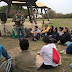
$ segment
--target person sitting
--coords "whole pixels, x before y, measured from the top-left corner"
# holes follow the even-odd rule
[[[67,41],[71,41],[71,34],[69,32],[67,27],[66,26],[63,30],[63,35],[58,39],[58,43],[62,43],[63,44],[67,42]]]
[[[11,58],[9,54],[7,52],[5,48],[1,45],[0,46],[0,60],[2,55],[5,57],[6,61],[7,60]]]
[[[35,26],[35,30],[32,30],[31,32],[32,36],[32,40],[35,41],[39,40],[40,38],[40,34],[41,32],[38,28],[38,26]]]
[[[49,30],[47,34],[48,36],[53,34],[53,28],[55,28],[51,25]]]
[[[60,51],[60,53],[67,54],[72,54],[72,44],[68,45],[70,46],[66,46],[68,47],[64,50]]]
[[[52,35],[53,36],[48,36],[51,37],[52,41],[54,42],[52,43],[57,43],[57,38],[59,37],[59,33],[57,32],[58,30],[56,26],[53,30],[54,31]]]
[[[59,31],[58,32],[60,37],[62,34],[63,34],[62,30],[63,32],[63,27],[59,27]]]
[[[50,69],[58,66],[58,64],[54,63],[53,60],[53,49],[54,47],[57,51],[56,46],[53,42],[52,44],[52,42],[48,36],[45,36],[43,39],[43,40],[45,44],[41,49],[39,54],[38,52],[38,55],[43,56],[44,60],[44,61],[41,67],[39,68]]]
[[[46,36],[48,31],[49,31],[50,27],[49,28],[47,24],[46,23],[45,28],[46,29],[42,30],[41,35],[42,37]]]
[[[24,39],[20,41],[20,47],[22,51],[20,54],[15,57],[15,63],[17,68],[18,66],[19,71],[22,72],[37,72],[36,69],[36,64],[35,59],[36,61],[36,55],[32,52],[28,50],[29,48],[29,41],[26,39]]]
[[[71,42],[72,40],[72,29],[71,31]]]

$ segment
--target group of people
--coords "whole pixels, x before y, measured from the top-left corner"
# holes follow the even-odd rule
[[[18,54],[15,58],[15,63],[17,70],[18,68],[20,72],[25,72],[23,71],[28,72],[37,72],[37,70],[42,68],[47,69],[49,69],[57,67],[59,64],[57,64],[54,62],[53,62],[52,58],[53,60],[53,55],[52,57],[53,53],[53,50],[51,49],[55,48],[55,50],[57,50],[56,45],[53,43],[51,41],[48,36],[45,36],[43,39],[43,40],[45,44],[41,49],[39,53],[37,53],[37,55],[31,51],[29,49],[29,41],[26,39],[22,39],[19,44],[22,51],[22,52]],[[0,59],[1,57],[2,54],[6,59],[7,60],[11,58],[5,49],[2,45],[0,45],[0,49],[2,49],[0,55]],[[43,57],[44,59],[44,60],[40,67],[37,67],[36,60],[36,56],[39,55]]]
[[[39,53],[37,53],[37,56],[38,55],[42,56],[44,60],[42,64],[39,68],[40,70],[40,68],[49,69],[57,67],[59,64],[57,64],[54,62],[53,61],[53,48],[57,51],[56,45],[53,43],[58,43],[56,42],[64,44],[65,42],[70,41],[72,40],[72,30],[71,33],[69,31],[67,27],[62,28],[64,27],[59,27],[59,29],[56,27],[50,26],[50,27],[47,25],[45,25],[45,27],[41,32],[38,27],[39,26],[35,26],[35,29],[31,31],[32,36],[32,40],[35,41],[39,40],[41,36],[42,38],[43,36],[43,40],[45,44],[41,49]],[[19,44],[22,51],[20,54],[15,57],[15,63],[17,64],[15,64],[18,68],[19,70],[20,68],[20,72],[37,72],[36,60],[36,56],[35,52],[34,54],[33,52],[29,50],[29,42],[26,38],[25,40],[24,29],[23,24],[25,20],[23,16],[22,17],[20,10],[15,17],[14,16],[13,20],[15,23],[17,31],[18,37],[20,42]],[[1,44],[0,46],[0,58],[1,60],[1,55],[3,55],[6,59],[7,60],[11,58],[5,49]],[[71,45],[67,47],[70,47],[63,51],[66,51],[68,54],[68,50],[69,52],[72,47],[72,43]],[[22,34],[22,40],[20,36],[20,35],[20,31]],[[70,54],[72,52],[71,50]]]
[[[72,32],[70,33],[68,28],[66,27],[62,28],[64,27],[59,27],[59,30],[57,27],[53,27],[52,24],[49,28],[48,25],[45,25],[45,29],[41,31],[39,30],[38,26],[35,26],[35,29],[31,31],[32,35],[32,40],[36,41],[40,39],[40,37],[42,37],[46,36],[50,37],[50,38],[54,43],[58,43],[56,42],[64,44],[65,43],[68,41],[72,41]]]

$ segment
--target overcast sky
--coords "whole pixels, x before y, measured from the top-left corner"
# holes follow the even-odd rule
[[[65,14],[68,13],[72,13],[72,0],[37,0],[40,1],[51,8],[55,11],[57,12],[55,13],[61,13]],[[0,7],[4,5],[8,5],[6,3],[2,2],[0,2]]]

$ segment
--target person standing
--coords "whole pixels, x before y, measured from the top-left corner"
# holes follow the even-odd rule
[[[24,16],[22,15],[21,11],[18,11],[16,15],[14,16],[13,21],[14,22],[15,22],[17,32],[19,41],[21,40],[20,32],[22,35],[22,39],[26,38],[25,37],[24,33],[25,33],[24,25],[23,24],[25,20]]]

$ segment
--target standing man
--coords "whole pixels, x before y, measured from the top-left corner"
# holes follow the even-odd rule
[[[15,22],[17,32],[19,41],[21,40],[20,32],[22,35],[22,39],[24,39],[25,35],[24,36],[25,31],[23,23],[24,23],[25,19],[21,12],[22,11],[18,11],[16,15],[14,16],[13,21],[14,22]]]

